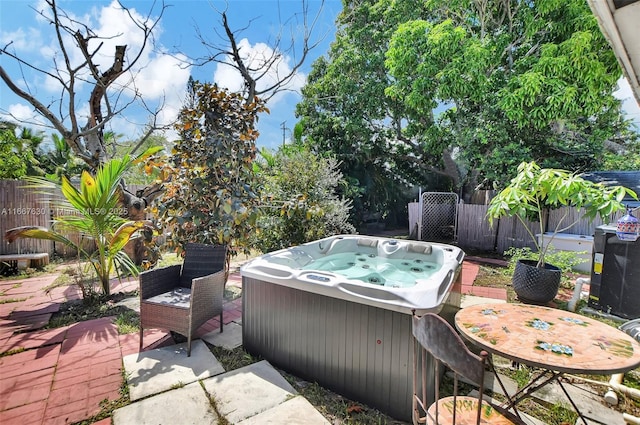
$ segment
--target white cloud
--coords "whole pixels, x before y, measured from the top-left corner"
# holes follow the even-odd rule
[[[46,1],[47,0],[38,0],[37,4],[33,8],[38,12],[42,12],[40,13],[36,13],[35,16],[36,21],[40,23],[44,23],[49,22],[41,15],[44,14],[47,18],[51,15],[49,6]]]
[[[49,130],[45,126],[45,121],[31,106],[27,106],[23,104],[11,104],[7,109],[7,114],[2,115],[1,119],[17,123],[18,125],[36,129],[37,130]]]
[[[3,47],[11,43],[11,47],[18,52],[31,51],[36,50],[39,45],[41,45],[41,33],[35,28],[31,27],[26,29],[20,28],[11,32],[2,32],[0,35],[0,42]]]
[[[164,96],[173,98],[179,93],[181,98],[190,74],[189,70],[180,67],[180,62],[187,58],[176,58],[167,55],[155,56],[150,60],[149,64],[140,70],[135,79],[135,83],[138,89],[144,98],[158,99]]]

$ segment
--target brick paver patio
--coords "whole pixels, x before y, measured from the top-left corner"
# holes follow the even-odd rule
[[[119,335],[112,317],[91,320],[56,329],[41,330],[65,300],[80,299],[79,291],[72,287],[54,289],[48,294],[43,290],[56,279],[56,274],[26,279],[19,279],[0,282],[0,302],[0,338],[0,421],[2,425],[18,424],[22,425],[39,424],[53,425],[73,423],[90,418],[100,412],[102,401],[119,399],[122,382],[122,357],[138,352],[139,343],[138,334]],[[483,294],[485,289],[471,286],[478,270],[477,264],[464,262],[460,292],[503,299],[499,293]],[[149,348],[174,343],[165,331],[145,331],[145,341]],[[240,298],[225,304],[224,323],[238,321],[242,315]],[[137,290],[137,280],[131,279],[121,283],[113,282],[112,293]],[[219,323],[217,317],[204,324],[198,331],[198,337],[218,329]],[[230,275],[227,286],[241,286],[241,276],[237,272]],[[108,418],[97,423],[103,425],[111,424]]]

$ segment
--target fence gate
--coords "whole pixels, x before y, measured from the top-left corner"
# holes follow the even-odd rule
[[[421,198],[421,221],[420,240],[428,241],[447,242],[455,242],[457,235],[457,215],[458,195],[454,193],[436,192],[424,192]]]

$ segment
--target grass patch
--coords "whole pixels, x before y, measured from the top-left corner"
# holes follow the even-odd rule
[[[170,389],[179,389],[185,387],[186,384],[180,381],[176,383],[172,385],[171,385]]]
[[[502,288],[511,285],[511,274],[507,273],[505,268],[489,266],[480,264],[478,274],[473,284],[476,286],[491,287]]]
[[[200,379],[199,383],[201,387],[207,396],[210,405],[216,414],[217,418],[217,425],[231,425],[227,418],[223,416],[220,412],[216,401],[214,397],[210,395],[205,387],[204,382]]]
[[[5,262],[0,262],[0,281],[7,280],[11,280],[35,277],[55,273],[57,268],[63,263],[63,260],[59,258],[53,258],[50,263],[38,268],[17,269],[17,267],[11,267]]]
[[[232,301],[241,297],[242,293],[242,289],[239,287],[230,285],[225,287],[224,294],[224,300],[228,301]]]
[[[497,288],[504,288],[507,292],[507,301],[511,303],[517,302],[517,297],[511,283],[512,275],[507,268],[495,266],[484,265],[480,265],[478,274],[473,284],[475,286]]]
[[[13,349],[0,353],[0,358],[7,356],[9,356],[20,353],[25,351],[27,350],[23,347],[18,347],[20,348]]]
[[[27,300],[26,296],[25,298],[9,298],[0,300],[0,304],[6,304],[11,303],[22,302]]]
[[[129,309],[123,310],[125,311],[120,312],[114,321],[114,323],[117,327],[120,335],[135,333],[139,332],[140,328],[140,317],[138,312]]]
[[[226,371],[230,371],[244,367],[262,360],[262,358],[253,356],[245,351],[242,347],[238,347],[232,350],[229,350],[222,347],[208,345],[211,352],[221,364]]]
[[[393,425],[407,424],[404,422],[398,421],[376,410],[358,402],[353,401],[329,390],[324,388],[318,384],[309,382],[282,371],[280,371],[287,381],[304,397],[331,423],[347,424],[351,425],[368,424]]]
[[[531,403],[537,405],[537,403],[531,401],[529,409],[531,410],[531,415],[547,424],[556,425],[575,424],[579,417],[578,415],[568,403],[554,404],[548,404],[545,406],[538,405],[540,408],[531,407]]]
[[[68,301],[63,304],[58,312],[53,314],[46,328],[49,329],[71,325],[75,323],[89,320],[112,316],[116,316],[116,320],[121,323],[126,331],[121,331],[121,333],[128,333],[135,325],[136,329],[133,333],[139,329],[135,323],[134,315],[136,316],[139,314],[124,306],[115,305],[116,302],[128,297],[132,297],[137,296],[137,291],[129,293],[123,294],[124,293],[113,294],[108,297],[102,296],[83,301],[79,300]]]
[[[520,365],[513,373],[511,377],[515,380],[517,384],[519,389],[521,389],[527,385],[530,381],[532,376],[532,371],[528,366]]]

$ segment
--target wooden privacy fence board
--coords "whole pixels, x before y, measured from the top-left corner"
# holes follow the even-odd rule
[[[603,224],[607,224],[597,215],[592,221],[585,218],[580,218],[584,213],[584,208],[559,208],[561,209],[551,210],[549,214],[549,218],[547,226],[547,231],[553,231],[561,219],[566,215],[562,223],[572,223],[577,220],[577,223],[564,233],[586,235],[590,236],[594,234],[595,228]],[[626,213],[620,212],[611,217],[607,222],[615,222],[621,217]]]
[[[523,247],[529,247],[535,250],[535,245],[525,227],[516,217],[505,217],[494,223],[497,228],[498,233],[496,243],[496,252],[501,254],[505,251],[512,247],[522,248]],[[540,232],[539,222],[527,222],[527,226],[534,235]]]
[[[72,257],[78,255],[75,250],[63,244],[51,241],[28,238],[20,238],[10,244],[5,240],[5,232],[10,229],[23,226],[37,226],[50,228],[55,217],[74,214],[73,210],[61,209],[57,203],[50,198],[62,197],[61,192],[50,195],[41,193],[36,189],[24,187],[28,183],[22,180],[0,180],[0,255],[5,254],[48,253],[51,257],[54,253],[66,257]],[[70,233],[65,236],[77,243],[82,239],[84,249],[91,253],[95,246],[92,240],[82,237],[77,233]]]
[[[26,182],[19,180],[0,180],[0,254],[48,253],[50,255],[56,254],[68,257],[77,255],[74,251],[64,245],[50,241],[33,239],[19,239],[11,244],[7,243],[4,237],[6,230],[16,227],[30,225],[50,228],[52,218],[59,214],[68,214],[68,211],[61,212],[51,203],[46,195],[40,194],[36,190],[24,187]],[[501,254],[508,248],[529,246],[533,248],[533,244],[521,223],[514,218],[509,217],[494,221],[494,227],[490,227],[485,215],[489,205],[481,205],[458,203],[457,244],[463,248],[497,252]],[[591,222],[586,219],[579,220],[577,224],[564,233],[589,235],[593,235],[597,226],[603,224],[602,220],[598,217]],[[553,229],[562,215],[567,213],[572,222],[583,213],[573,208],[561,208],[550,211],[547,223],[547,231]],[[420,218],[419,203],[410,203],[408,207],[409,213],[409,229],[410,235]],[[92,240],[83,238],[84,248],[90,253],[95,245]],[[541,232],[537,223],[529,223],[534,234]],[[141,189],[144,185],[129,185],[128,190],[135,194],[136,189]],[[620,212],[606,222],[614,222],[625,213]],[[76,242],[80,241],[80,236],[76,234],[67,236]]]
[[[495,230],[490,226],[486,216],[487,206],[476,204],[460,204],[458,208],[458,226],[457,230],[458,236],[458,241],[461,246],[463,240],[465,248],[489,251],[493,251],[496,238]]]
[[[48,253],[49,255],[53,254],[53,241],[30,239],[19,239],[10,244],[5,240],[5,232],[10,229],[22,226],[36,226],[49,227],[51,218],[51,206],[46,196],[38,193],[32,189],[25,188],[26,182],[19,180],[0,180],[0,254]]]
[[[458,208],[457,243],[461,248],[486,251],[494,251],[501,254],[506,250],[512,247],[520,248],[525,247],[536,248],[521,222],[515,217],[506,217],[495,220],[491,227],[486,216],[488,205],[459,203]],[[597,216],[593,221],[583,218],[577,220],[584,212],[574,208],[565,207],[549,211],[545,232],[552,231],[563,215],[567,214],[565,221],[577,221],[576,225],[563,233],[593,236],[596,227],[602,225],[603,221]],[[409,227],[410,231],[415,227],[420,217],[418,203],[409,203],[409,211],[414,213],[409,215]],[[527,222],[528,226],[534,235],[540,234],[540,227],[538,222]],[[625,213],[620,211],[604,223],[613,223]]]

